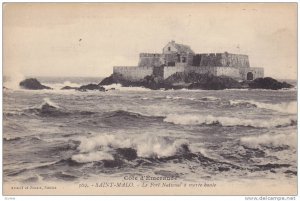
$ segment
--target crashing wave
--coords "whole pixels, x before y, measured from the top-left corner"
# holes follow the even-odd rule
[[[145,158],[162,158],[176,155],[187,151],[188,144],[188,140],[172,140],[162,137],[154,137],[144,136],[127,138],[120,136],[110,135],[104,134],[106,135],[100,135],[88,138],[83,138],[79,139],[81,144],[77,147],[80,153],[72,156],[72,160],[83,163],[95,161],[106,160],[114,160],[113,153],[118,149],[130,148],[135,150],[138,157]]]
[[[296,124],[296,120],[292,118],[276,118],[268,120],[256,119],[249,119],[230,117],[219,117],[221,116],[216,117],[211,115],[204,116],[200,115],[186,114],[178,115],[180,114],[172,114],[167,116],[164,120],[164,122],[167,122],[175,124],[184,125],[204,125],[202,124],[211,125],[233,126],[248,126],[260,128],[281,127],[288,126]]]
[[[40,107],[42,110],[43,106],[48,106],[54,108],[61,108],[59,106],[48,98],[44,98],[43,100],[44,102]]]
[[[241,144],[243,144],[249,147],[257,148],[259,146],[269,146],[274,147],[283,146],[287,145],[291,147],[296,147],[297,140],[297,136],[295,132],[293,132],[289,134],[270,134],[270,133],[257,136],[258,135],[252,136],[242,137],[240,140]]]
[[[100,151],[95,151],[97,152],[94,152],[82,154],[73,155],[71,159],[75,161],[80,163],[84,163],[96,161],[105,160],[112,160],[114,159],[112,155],[108,153]]]
[[[279,104],[264,103],[251,100],[246,100],[248,101],[242,100],[230,100],[230,105],[235,106],[251,105],[252,106],[263,109],[267,109],[283,113],[294,114],[298,113],[297,112],[297,101],[278,103]]]

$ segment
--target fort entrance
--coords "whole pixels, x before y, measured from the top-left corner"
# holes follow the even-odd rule
[[[253,73],[252,72],[248,72],[247,75],[247,80],[253,80]]]

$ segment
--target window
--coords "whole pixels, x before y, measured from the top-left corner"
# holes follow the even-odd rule
[[[168,51],[171,51],[171,47],[168,47]]]
[[[186,61],[186,57],[182,57],[182,63],[185,63]]]

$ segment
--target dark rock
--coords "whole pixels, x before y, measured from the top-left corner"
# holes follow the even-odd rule
[[[37,79],[33,78],[28,78],[30,79],[26,79],[20,82],[19,85],[20,86],[25,89],[35,90],[48,89],[53,89],[49,87],[41,84]]]
[[[242,87],[240,83],[234,79],[229,77],[223,76],[215,76],[211,74],[199,74],[191,72],[190,73],[186,73],[182,72],[183,73],[177,73],[170,76],[166,81],[168,82],[173,81],[171,82],[177,81],[175,82],[193,83],[188,86],[188,89],[194,89],[213,90],[231,89],[235,88],[237,89]]]
[[[99,85],[95,84],[89,84],[87,85],[83,85],[76,89],[76,90],[84,92],[88,90],[92,90],[105,91],[105,88]]]
[[[252,81],[248,81],[240,82],[230,77],[222,76],[215,76],[211,74],[200,74],[193,72],[177,72],[164,80],[160,77],[152,76],[154,75],[144,77],[143,79],[137,80],[129,80],[125,78],[120,74],[116,73],[102,80],[98,85],[103,85],[120,84],[125,87],[143,87],[148,88],[153,90],[164,89],[180,89],[184,88],[193,89],[214,90],[233,89],[255,88],[266,89],[276,89],[289,88],[294,87],[286,82],[279,82],[272,78],[259,78]]]
[[[101,86],[107,85],[116,84],[120,83],[123,79],[122,80],[122,76],[121,74],[117,74],[115,73],[111,75],[110,76],[103,79],[98,85],[103,85]]]
[[[79,87],[75,87],[65,86],[66,87],[62,87],[61,90],[70,90],[74,89],[77,90],[78,88]]]
[[[256,89],[269,89],[276,90],[286,88],[291,88],[294,86],[285,82],[280,82],[270,77],[265,77],[267,78],[258,78],[249,83],[249,88]]]

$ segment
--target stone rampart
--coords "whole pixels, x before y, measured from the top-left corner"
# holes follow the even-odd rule
[[[132,67],[126,66],[128,67],[122,66],[118,66],[113,68],[113,73],[115,73],[122,74],[124,78],[131,80],[138,80],[142,79],[146,76],[148,75],[152,75],[153,73],[153,67]]]

